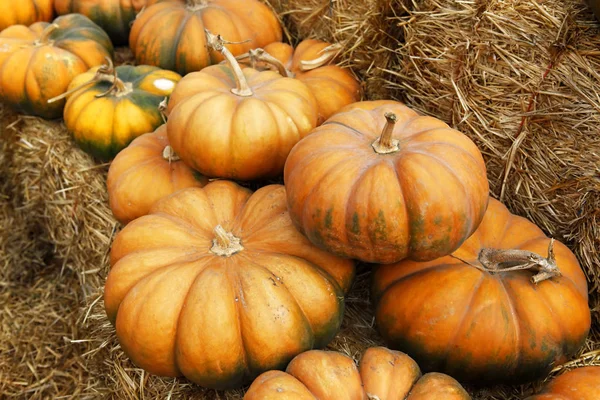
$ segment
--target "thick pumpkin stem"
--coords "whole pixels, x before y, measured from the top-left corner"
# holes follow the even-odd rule
[[[487,272],[504,272],[529,269],[537,273],[531,279],[532,283],[536,284],[545,280],[562,275],[556,263],[554,251],[554,239],[551,239],[548,248],[548,256],[545,258],[531,251],[510,249],[507,250],[486,248],[481,250],[479,254],[479,261]]]
[[[241,68],[235,57],[232,54],[225,46],[226,43],[234,43],[232,42],[227,42],[219,35],[215,35],[206,29],[205,32],[207,39],[207,43],[210,48],[221,53],[225,58],[228,64],[233,71],[236,82],[236,88],[231,89],[231,92],[239,96],[249,97],[254,94],[249,86]]]
[[[112,60],[107,57],[105,59],[106,63],[100,66],[93,77],[88,81],[81,84],[73,88],[62,94],[48,100],[47,103],[52,103],[60,100],[65,98],[70,95],[80,90],[97,82],[104,81],[113,83],[116,76]]]
[[[189,10],[195,11],[202,8],[206,7],[208,4],[208,0],[187,0],[187,6]]]
[[[250,59],[253,66],[258,62],[264,62],[276,68],[279,74],[284,77],[288,77],[292,78],[296,75],[287,69],[283,63],[278,59],[274,57],[263,49],[260,48],[250,50],[248,53],[246,53],[239,57],[245,56]]]
[[[343,47],[339,44],[332,44],[322,49],[322,50],[318,53],[322,55],[315,59],[311,60],[302,60],[300,63],[300,71],[304,72],[324,66],[335,58],[341,49]]]
[[[397,118],[395,114],[391,112],[385,113],[386,123],[384,127],[383,131],[379,138],[372,144],[373,149],[380,154],[387,154],[399,151],[399,140],[391,138]]]
[[[103,93],[95,95],[96,98],[104,97],[108,95],[114,95],[115,97],[119,97],[123,96],[132,92],[133,90],[131,83],[126,83],[118,78],[116,70],[113,65],[112,60],[107,57],[106,60],[109,67],[112,73],[112,79],[111,77],[112,85],[108,90]]]
[[[175,161],[180,161],[180,157],[178,156],[170,145],[168,145],[163,149],[162,158],[170,162]]]
[[[226,232],[219,224],[213,230],[215,237],[213,240],[213,245],[210,251],[215,254],[221,256],[228,257],[244,249],[241,244],[241,240],[229,232]]]
[[[40,33],[40,38],[33,43],[37,46],[45,45],[50,42],[50,35],[57,29],[61,27],[57,24],[53,23],[49,25]]]

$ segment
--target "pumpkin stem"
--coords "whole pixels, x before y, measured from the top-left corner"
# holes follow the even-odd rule
[[[160,113],[163,120],[163,124],[167,122],[168,114],[168,97],[166,97],[159,103],[158,108],[158,109]]]
[[[535,253],[525,250],[507,249],[509,250],[485,248],[481,250],[479,254],[479,261],[483,266],[487,272],[504,272],[531,269],[537,273],[531,279],[532,283],[536,284],[548,279],[561,276],[561,272],[556,264],[554,249],[554,239],[551,239],[548,248],[548,256],[545,258]],[[502,264],[508,264],[513,266],[502,267]]]
[[[49,39],[50,35],[57,29],[61,27],[57,23],[53,23],[49,25],[41,32],[39,39],[37,39],[34,43],[35,46],[39,46],[43,45],[48,44],[50,40]]]
[[[391,112],[385,113],[386,123],[384,127],[383,131],[379,138],[375,140],[372,144],[373,149],[380,154],[386,154],[396,152],[399,150],[399,139],[393,139],[392,136],[393,131],[397,118],[395,114]]]
[[[203,8],[207,6],[208,2],[207,0],[187,0],[187,8],[191,10],[191,11],[195,11],[199,9]]]
[[[244,249],[241,244],[241,240],[229,232],[226,232],[219,224],[213,230],[215,237],[213,240],[213,245],[210,251],[216,255],[228,257]]]
[[[304,72],[321,67],[334,59],[339,53],[342,48],[341,44],[332,44],[322,49],[322,50],[318,53],[322,55],[315,59],[311,60],[302,60],[300,63],[300,71]]]
[[[248,97],[254,94],[249,86],[241,68],[235,57],[232,54],[225,46],[225,44],[234,42],[227,42],[219,35],[215,35],[206,29],[205,32],[207,39],[207,43],[210,48],[221,53],[225,58],[228,64],[232,70],[235,78],[237,87],[232,89],[231,92],[239,96]]]
[[[256,49],[252,49],[247,53],[235,58],[240,59],[249,58],[252,66],[254,69],[257,62],[264,62],[276,68],[280,75],[284,77],[288,77],[292,78],[296,75],[287,69],[283,63],[278,59],[274,57],[263,49],[261,47]]]
[[[106,57],[106,64],[101,65],[97,70],[94,76],[88,81],[83,83],[78,86],[71,89],[62,94],[52,98],[47,101],[47,103],[52,103],[60,100],[65,98],[75,92],[94,83],[102,81],[107,81],[112,83],[116,73],[113,66],[112,60]]]
[[[110,71],[112,72],[112,76],[110,80],[112,83],[111,87],[103,93],[98,94],[94,97],[99,98],[104,97],[112,94],[116,97],[120,97],[124,95],[128,94],[133,91],[131,83],[126,83],[118,78],[116,70],[113,66],[113,61],[106,56],[106,60],[109,66]]]
[[[179,156],[178,156],[170,145],[167,145],[163,150],[162,157],[170,163],[173,161],[179,161],[181,160]]]

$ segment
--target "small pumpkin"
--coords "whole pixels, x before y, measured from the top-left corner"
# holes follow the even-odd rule
[[[467,400],[471,398],[458,382],[450,376],[438,373],[430,373],[422,375],[417,363],[406,354],[381,347],[374,347],[366,350],[359,364],[358,368],[351,358],[339,352],[316,350],[312,350],[296,356],[287,367],[286,372],[278,371],[268,371],[257,377],[244,396],[244,400],[419,400]]]
[[[318,126],[332,115],[346,105],[359,101],[361,96],[360,84],[348,69],[342,68],[336,65],[330,65],[340,50],[339,46],[313,39],[306,39],[299,43],[295,50],[290,45],[279,42],[274,42],[262,48],[250,50],[247,55],[237,56],[238,59],[249,58],[254,63],[262,62],[275,67],[281,75],[298,79],[307,84],[315,96],[317,101],[319,113]]]
[[[0,31],[13,25],[28,25],[42,21],[51,21],[53,14],[53,0],[21,0],[17,1],[11,0],[0,1]]]
[[[228,43],[227,47],[236,56],[256,47],[260,47],[282,39],[282,29],[276,16],[267,6],[256,0],[170,0],[151,5],[138,15],[132,27],[130,35],[130,45],[138,64],[148,64],[175,71],[183,75],[199,70],[224,60],[218,51],[207,49],[207,42],[204,30],[207,29],[226,38],[233,43]]]
[[[51,24],[44,22],[33,23],[29,28],[22,25],[12,26],[0,32],[0,46],[3,50],[0,54],[0,98],[13,107],[26,114],[35,115],[50,119],[61,117],[65,101],[63,100],[48,105],[48,100],[64,92],[74,77],[95,66],[102,64],[106,58],[113,58],[113,48],[109,38],[103,30],[86,17],[78,14],[70,14],[56,18]]]
[[[181,189],[189,187],[201,187],[207,184],[208,180],[186,165],[173,151],[168,141],[166,129],[166,125],[163,124],[153,132],[142,135],[132,141],[129,146],[120,152],[111,163],[108,173],[107,182],[110,207],[114,216],[119,222],[126,224],[135,219],[148,213],[152,205],[161,199]]]
[[[65,125],[73,135],[75,142],[85,151],[102,160],[111,160],[135,138],[145,133],[151,132],[164,122],[159,106],[164,99],[169,95],[181,77],[176,73],[150,66],[138,66],[122,65],[114,68],[111,61],[107,59],[107,65],[93,68],[87,72],[76,77],[71,83],[67,92],[57,98],[68,97],[64,112]]]
[[[84,1],[78,0],[54,0],[54,6],[57,14],[62,15],[72,13],[77,13],[85,15],[105,30],[111,39],[114,45],[127,45],[128,41],[131,24],[135,19],[136,15],[146,6],[156,3],[158,0],[88,0]]]
[[[400,103],[392,101],[367,101],[355,103],[345,107],[312,132],[292,149],[285,165],[284,177],[292,220],[311,241],[321,248],[338,255],[376,263],[391,263],[407,258],[418,260],[430,260],[451,253],[474,232],[483,217],[487,205],[489,188],[484,161],[478,149],[468,137],[435,118],[422,116]]]
[[[461,380],[479,384],[520,383],[542,378],[556,365],[565,361],[576,353],[587,337],[591,324],[586,278],[572,252],[561,243],[547,238],[539,228],[524,218],[512,214],[497,200],[491,199],[485,217],[476,232],[452,255],[423,263],[408,261],[377,267],[373,277],[373,300],[377,327],[388,346],[410,354],[424,370],[445,372]]]
[[[250,68],[241,69],[238,63],[224,45],[220,37],[208,33],[209,44],[223,53],[227,58],[229,65],[216,65],[208,67],[201,71],[188,74],[175,89],[168,103],[170,115],[167,123],[169,140],[174,150],[186,163],[206,176],[242,180],[250,180],[281,175],[289,150],[317,125],[317,103],[309,88],[299,80],[283,77],[275,71],[260,71]]]
[[[542,390],[539,394],[529,397],[524,400],[597,400],[600,395],[600,366],[588,366],[574,369],[563,374],[550,381]]]
[[[354,275],[354,267],[351,261],[337,258],[312,246],[293,226],[287,212],[284,187],[280,185],[265,186],[254,193],[232,182],[219,180],[200,188],[183,189],[157,202],[148,214],[129,223],[115,238],[110,255],[111,268],[106,282],[104,300],[108,318],[116,327],[116,333],[122,348],[135,364],[151,373],[164,376],[183,376],[205,387],[220,389],[240,387],[264,371],[284,368],[295,355],[307,350],[326,346],[339,330],[344,311],[344,293],[348,290]]]

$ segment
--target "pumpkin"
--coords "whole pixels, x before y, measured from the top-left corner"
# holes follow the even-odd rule
[[[294,356],[309,349],[326,346],[340,328],[344,307],[344,296],[354,276],[354,267],[351,261],[337,258],[312,246],[293,226],[286,209],[285,190],[282,185],[265,186],[254,193],[232,182],[219,180],[200,188],[183,189],[161,200],[152,207],[150,213],[131,222],[116,236],[110,254],[111,269],[106,282],[104,298],[107,316],[116,327],[116,333],[122,348],[135,364],[151,373],[164,376],[183,376],[205,387],[219,389],[239,387],[266,370],[284,368]]]
[[[6,0],[1,2],[0,3],[0,30],[3,30],[8,27],[14,25],[29,25],[35,22],[46,21],[51,21],[53,14],[53,0],[21,0],[17,1],[11,0]]]
[[[276,16],[267,6],[256,0],[170,0],[149,6],[137,16],[130,33],[130,45],[138,64],[148,64],[175,71],[185,75],[190,72],[197,71],[224,60],[218,51],[207,49],[207,42],[204,31],[206,29],[222,36],[232,42],[226,45],[235,56],[256,47],[260,47],[282,39],[282,29]]]
[[[421,116],[401,103],[390,101],[366,101],[346,106],[296,145],[290,153],[285,166],[284,177],[291,217],[300,230],[317,246],[338,255],[376,263],[391,263],[407,258],[418,260],[430,260],[451,253],[474,232],[483,217],[488,202],[488,184],[484,162],[478,149],[468,137],[432,117]]]
[[[112,59],[113,47],[106,33],[86,17],[78,14],[69,14],[55,19],[52,24],[41,22],[35,23],[28,28],[22,25],[12,26],[0,32],[0,46],[3,50],[0,54],[0,97],[3,101],[24,113],[51,119],[61,117],[65,103],[64,99],[48,105],[48,100],[64,92],[74,77],[103,62],[107,57]]]
[[[64,117],[65,125],[73,135],[76,143],[85,151],[102,160],[111,160],[135,138],[145,133],[151,132],[164,122],[159,106],[165,97],[169,95],[181,77],[176,73],[151,66],[136,66],[124,65],[114,68],[108,59],[108,65],[93,68],[87,72],[76,77],[69,86],[69,90],[58,98],[66,96],[68,100],[64,109]]]
[[[226,55],[229,65],[216,65],[208,67],[201,71],[188,74],[175,89],[168,103],[170,115],[167,123],[169,140],[174,150],[186,163],[206,176],[242,180],[250,180],[277,176],[282,173],[286,158],[292,147],[315,127],[317,122],[317,108],[316,101],[309,88],[299,80],[283,77],[275,71],[260,71],[250,68],[242,69],[219,37],[208,33],[210,45],[220,50]]]
[[[106,31],[111,39],[114,45],[127,45],[131,25],[137,15],[145,6],[156,3],[157,0],[88,0],[84,1],[78,0],[54,0],[56,13],[62,15],[72,13],[77,13],[85,15]]]
[[[152,205],[162,198],[167,196],[174,192],[187,187],[202,187],[208,183],[207,179],[190,168],[173,152],[167,138],[166,125],[163,124],[152,133],[148,133],[140,136],[131,142],[129,146],[120,152],[112,162],[108,171],[107,184],[110,207],[114,216],[120,222],[125,224],[148,213]]]
[[[335,57],[340,50],[339,46],[313,39],[304,39],[294,50],[290,45],[279,42],[272,43],[262,48],[250,50],[247,55],[237,56],[238,59],[248,58],[255,63],[264,62],[275,67],[282,76],[294,77],[307,84],[315,96],[317,101],[319,114],[318,125],[322,124],[328,118],[343,107],[360,100],[361,92],[359,83],[348,69],[342,68],[336,65],[328,65]]]
[[[565,373],[554,379],[550,383],[545,386],[539,394],[529,397],[524,400],[597,400],[600,395],[600,366],[588,366],[578,368]]]
[[[572,252],[562,243],[548,239],[538,227],[524,218],[512,214],[497,200],[491,198],[486,215],[476,232],[454,254],[424,263],[408,261],[378,267],[373,276],[373,299],[377,327],[385,342],[392,348],[406,352],[414,358],[424,370],[445,372],[460,380],[483,384],[528,382],[543,377],[555,366],[575,354],[585,341],[591,321],[585,276]]]
[[[449,376],[437,373],[422,375],[418,365],[408,355],[382,347],[374,347],[366,350],[359,364],[358,368],[351,358],[341,353],[331,351],[313,350],[298,355],[289,364],[286,371],[268,371],[259,376],[250,387],[243,400],[366,400],[370,399],[385,400],[417,400],[421,399],[458,400],[470,399],[470,397],[458,382]]]

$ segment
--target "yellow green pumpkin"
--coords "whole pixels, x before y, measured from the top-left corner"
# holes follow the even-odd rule
[[[146,65],[138,66],[123,65],[115,68],[110,63],[99,68],[97,67],[75,78],[72,82],[66,95],[68,99],[64,110],[64,121],[77,144],[85,151],[101,160],[111,160],[134,139],[143,134],[153,131],[164,122],[159,106],[164,99],[169,96],[175,85],[182,78],[177,73]]]

